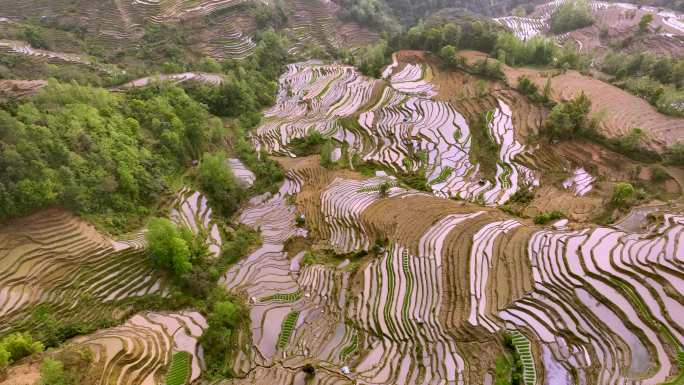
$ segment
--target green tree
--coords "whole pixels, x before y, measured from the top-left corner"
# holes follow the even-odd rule
[[[571,139],[577,135],[593,128],[590,120],[588,116],[591,106],[591,101],[583,92],[573,99],[567,102],[557,104],[550,112],[545,123],[547,129],[552,137],[558,139]]]
[[[0,345],[0,377],[1,379],[2,375],[8,366],[10,362],[11,355],[10,354],[5,348],[3,345]]]
[[[559,34],[592,25],[594,21],[588,4],[586,0],[570,0],[563,3],[552,15],[550,21],[551,29],[554,33]]]
[[[333,144],[331,140],[326,140],[320,147],[320,161],[322,166],[327,168],[332,166],[334,162],[332,160],[332,154],[334,149]]]
[[[140,225],[166,187],[166,178],[176,174],[201,154],[210,141],[214,141],[223,128],[219,120],[211,118],[205,107],[188,96],[181,88],[167,85],[156,85],[122,94],[116,94],[103,89],[51,81],[48,85],[29,100],[20,103],[11,111],[0,110],[0,186],[0,220],[19,215],[50,205],[59,204],[87,216],[114,232]]]
[[[38,341],[34,341],[32,337],[27,333],[14,333],[7,336],[0,341],[0,346],[9,353],[9,358],[12,362],[41,351],[45,348],[42,343]]]
[[[207,196],[213,208],[218,211],[220,215],[228,217],[234,213],[238,208],[241,201],[245,197],[245,192],[241,184],[237,182],[230,168],[227,163],[227,159],[224,153],[220,152],[215,154],[211,154],[205,153],[199,165],[199,180],[201,189]]]
[[[40,369],[41,378],[40,379],[38,385],[70,385],[74,384],[74,379],[65,371],[63,363],[61,361],[46,357],[42,363]]]
[[[281,36],[271,29],[269,29],[258,36],[259,41],[251,59],[256,67],[268,79],[277,79],[281,74],[284,64],[287,60],[288,55],[287,48],[287,41]]]
[[[615,185],[611,201],[614,205],[618,207],[622,207],[626,205],[628,201],[634,197],[636,193],[636,191],[633,186],[629,183],[625,182],[620,182]]]
[[[684,142],[677,142],[668,148],[665,153],[665,158],[667,163],[673,165],[684,166]]]
[[[356,53],[354,57],[354,61],[357,67],[364,75],[374,77],[380,77],[382,68],[390,62],[391,50],[389,49],[386,41],[381,39],[375,45],[362,47]]]
[[[148,253],[153,263],[157,266],[168,270],[178,277],[180,277],[191,270],[192,266],[190,259],[191,254],[187,242],[183,237],[177,226],[167,219],[163,218],[155,218],[150,221],[146,235],[146,239],[148,243]]]
[[[204,331],[200,339],[200,341],[204,349],[208,375],[229,376],[231,373],[229,358],[235,348],[235,339],[236,331],[242,324],[248,320],[248,311],[238,302],[228,297],[226,293],[222,289],[218,289],[211,294],[210,301],[213,304],[210,309],[207,318],[208,327]]]
[[[457,48],[452,45],[443,46],[439,52],[439,56],[448,67],[454,67],[458,64],[457,55]]]
[[[391,185],[388,181],[383,181],[385,182],[381,183],[378,190],[381,197],[387,197],[390,189],[391,189],[392,186]]]
[[[653,15],[650,13],[646,13],[640,20],[638,26],[638,34],[642,34],[646,33],[650,24],[653,20]]]

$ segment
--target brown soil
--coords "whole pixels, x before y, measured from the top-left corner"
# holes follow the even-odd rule
[[[587,222],[598,215],[603,212],[604,199],[597,195],[596,192],[580,197],[575,196],[571,190],[562,190],[554,186],[547,185],[536,191],[536,197],[523,211],[523,215],[533,217],[543,212],[558,211],[572,221],[577,222]]]
[[[660,15],[655,15],[648,32],[642,37],[636,36],[638,24],[642,17],[649,13],[643,9],[629,10],[618,7],[607,7],[609,8],[594,11],[595,25],[571,32],[568,39],[580,41],[583,50],[593,50],[600,55],[606,52],[612,46],[622,46],[626,38],[630,42],[622,50],[629,52],[642,52],[646,50],[656,55],[680,56],[684,55],[684,42],[678,39],[656,34],[655,29],[660,28],[660,32],[678,35],[679,31],[666,25]],[[607,31],[608,35],[604,39],[600,38],[601,30]]]
[[[579,140],[562,141],[555,145],[554,150],[560,155],[570,161],[573,166],[579,166],[583,167],[593,175],[601,175],[612,181],[618,181],[631,180],[637,173],[637,169],[640,164],[622,155],[609,150],[598,144],[589,141],[578,139]]]
[[[41,379],[40,370],[40,361],[31,361],[28,362],[12,366],[7,369],[6,378],[2,381],[0,381],[0,385],[34,385]]]

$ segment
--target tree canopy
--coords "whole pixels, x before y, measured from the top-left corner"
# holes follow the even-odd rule
[[[153,218],[148,225],[148,230],[145,236],[148,243],[148,253],[154,265],[168,270],[177,276],[181,276],[190,271],[192,267],[190,260],[191,253],[188,243],[177,226],[167,219],[163,218]]]
[[[222,123],[210,115],[204,106],[192,99],[180,88],[161,84],[151,89],[134,90],[127,94],[115,94],[100,88],[51,81],[49,85],[30,100],[20,104],[12,111],[0,110],[0,169],[4,170],[0,177],[0,220],[25,214],[34,209],[54,205],[63,205],[79,213],[98,217],[100,223],[114,230],[125,228],[148,214],[151,205],[166,187],[168,178],[201,154],[214,135],[222,132]]]
[[[552,15],[550,21],[551,29],[554,33],[559,34],[567,32],[592,25],[594,22],[588,2],[585,0],[571,0],[563,3]]]

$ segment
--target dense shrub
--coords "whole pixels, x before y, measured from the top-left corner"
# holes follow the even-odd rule
[[[74,377],[64,369],[64,365],[61,361],[46,357],[42,363],[40,369],[41,378],[40,379],[38,385],[74,385],[76,381]]]
[[[428,50],[438,54],[444,46],[451,46],[463,49],[473,49],[485,52],[492,52],[497,38],[497,34],[504,29],[487,19],[483,19],[469,14],[457,15],[456,19],[440,20],[422,22],[413,27],[404,35],[396,37],[390,42],[390,46],[394,49],[406,48]]]
[[[456,67],[458,63],[457,56],[457,48],[452,45],[446,45],[441,48],[439,52],[439,56],[444,63],[449,67]]]
[[[236,179],[228,165],[226,155],[221,152],[211,154],[205,153],[198,167],[198,174],[200,187],[202,191],[207,197],[213,209],[220,215],[226,217],[230,217],[238,208],[242,199],[246,197],[245,191],[241,184]]]
[[[207,375],[215,377],[232,377],[231,362],[230,357],[236,347],[235,338],[238,328],[249,322],[249,312],[244,305],[234,298],[229,297],[222,289],[217,289],[212,295],[210,302],[212,304],[207,315],[207,322],[208,326],[204,331],[200,339],[204,352],[207,369]]]
[[[242,226],[226,236],[222,245],[221,252],[222,257],[226,265],[232,264],[247,254],[249,250],[256,242],[258,238],[258,234],[254,231]]]
[[[671,58],[666,56],[658,57],[650,53],[626,54],[610,52],[603,60],[601,66],[602,71],[615,76],[613,82],[620,87],[647,100],[661,112],[669,115],[684,116],[684,89],[684,59]]]
[[[627,205],[631,199],[635,197],[636,191],[630,183],[622,182],[615,185],[611,199],[611,203],[617,207],[623,207]]]
[[[547,212],[541,213],[535,216],[534,221],[535,224],[542,225],[546,224],[554,220],[557,220],[563,218],[563,214],[561,212],[557,211],[553,211],[551,212]]]
[[[301,138],[296,138],[292,140],[289,144],[291,148],[293,153],[298,156],[307,156],[315,154],[320,153],[322,146],[326,143],[327,139],[323,137],[321,133],[315,130],[310,130],[305,137]]]
[[[518,66],[530,64],[539,65],[551,65],[558,52],[558,49],[555,42],[545,37],[537,36],[527,40],[521,40],[511,33],[498,33],[495,48],[496,55],[499,60],[513,66]]]
[[[584,132],[592,129],[592,123],[588,117],[591,105],[590,99],[583,93],[569,101],[557,104],[551,111],[548,116],[545,123],[546,128],[551,137],[557,139],[570,139],[582,134]]]
[[[588,4],[586,0],[570,0],[563,3],[552,15],[550,21],[551,29],[554,33],[559,34],[592,25],[594,21]]]
[[[665,153],[665,159],[668,164],[680,166],[684,166],[684,142],[678,142],[667,149]]]
[[[42,351],[44,347],[42,343],[38,341],[34,341],[30,334],[24,333],[13,333],[0,340],[0,346],[9,353],[11,361],[15,361],[35,353]]]
[[[523,94],[529,97],[530,100],[536,103],[541,103],[549,106],[555,104],[550,100],[549,96],[551,88],[550,87],[550,79],[547,80],[547,83],[544,89],[543,94],[540,94],[539,89],[535,83],[529,79],[526,75],[523,75],[518,78],[517,90]]]
[[[380,77],[382,68],[391,62],[391,53],[392,53],[385,40],[381,40],[375,44],[362,47],[356,51],[352,58],[351,64],[355,65],[363,75],[379,78]]]
[[[339,0],[340,7],[338,13],[340,19],[353,20],[369,28],[388,33],[395,33],[399,31],[399,26],[392,13],[391,8],[386,5],[384,1],[378,0]]]
[[[191,253],[187,238],[184,237],[180,229],[172,222],[165,218],[153,218],[148,225],[148,230],[145,235],[148,245],[148,253],[154,265],[167,270],[179,277],[188,272],[192,267],[190,260]]]

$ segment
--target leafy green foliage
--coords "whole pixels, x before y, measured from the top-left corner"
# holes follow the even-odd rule
[[[7,353],[0,353],[3,356],[7,356],[7,361],[12,362],[41,351],[45,348],[42,343],[38,341],[34,341],[31,335],[27,333],[12,333],[0,340],[0,351],[3,351]]]
[[[181,232],[175,224],[165,218],[153,218],[148,225],[148,231],[145,235],[148,245],[148,252],[151,260],[155,266],[163,268],[169,271],[179,277],[190,271],[192,267],[190,260],[191,255],[187,240],[183,236]]]
[[[506,357],[502,356],[496,358],[495,362],[494,375],[494,385],[511,385],[511,372],[512,374],[511,366],[509,362]]]
[[[684,166],[684,142],[678,142],[667,149],[665,153],[665,158],[667,163],[673,165]]]
[[[493,111],[487,111],[483,116],[479,116],[472,126],[471,131],[471,147],[470,156],[473,164],[480,164],[480,171],[485,179],[494,180],[496,174],[498,157],[500,150],[499,146],[491,135],[489,125],[493,116]]]
[[[535,198],[535,194],[528,188],[521,188],[516,191],[511,197],[507,203],[514,203],[527,204],[531,202]]]
[[[393,16],[390,8],[381,0],[342,0],[339,2],[340,8],[338,14],[341,19],[352,20],[370,28],[380,31],[393,33],[398,31],[398,24]]]
[[[426,49],[439,54],[442,48],[447,46],[458,47],[464,49],[473,49],[485,52],[491,52],[494,48],[498,33],[503,29],[491,21],[468,14],[460,15],[456,21],[448,20],[438,20],[419,23],[413,27],[403,36],[399,36],[393,40],[391,45],[393,49],[404,47],[415,49]]]
[[[585,131],[591,130],[594,126],[588,116],[591,106],[591,100],[583,93],[569,101],[557,104],[551,111],[547,118],[545,125],[551,137],[558,139],[570,139],[575,137]]]
[[[64,365],[61,361],[46,357],[42,363],[40,369],[41,377],[39,383],[41,385],[70,385],[75,384],[75,379],[64,369]]]
[[[657,166],[652,169],[651,179],[650,177],[651,182],[659,183],[663,182],[671,178],[669,173],[662,167],[661,166]]]
[[[33,332],[34,337],[39,340],[48,348],[57,346],[68,339],[75,336],[89,333],[98,329],[112,326],[113,320],[111,317],[104,315],[96,321],[85,321],[70,319],[66,319],[56,316],[54,311],[48,306],[41,306],[36,307],[31,313],[27,322],[39,324],[42,326]],[[80,306],[82,310],[96,305],[94,300],[86,296],[82,296]],[[78,309],[71,309],[75,312]]]
[[[110,229],[119,230],[141,222],[141,218],[149,214],[149,208],[166,188],[165,180],[187,163],[195,153],[199,155],[218,126],[205,109],[177,87],[165,87],[154,90],[141,90],[125,95],[114,94],[98,88],[52,82],[32,99],[18,105],[12,113],[0,109],[0,169],[5,170],[0,177],[0,220],[24,214],[34,209],[56,204],[60,204],[83,214],[88,214]]]
[[[199,181],[201,189],[206,195],[213,208],[221,215],[227,217],[231,216],[238,208],[241,201],[246,195],[242,186],[236,179],[227,163],[227,159],[224,153],[219,152],[214,154],[205,153],[199,165],[198,170]]]
[[[592,25],[594,22],[589,6],[586,0],[571,0],[563,3],[552,15],[550,21],[551,29],[554,33],[559,34],[585,27]]]
[[[222,245],[221,253],[222,257],[228,265],[232,264],[242,257],[245,256],[250,249],[258,240],[258,233],[246,227],[240,226],[233,232],[226,236]]]
[[[303,266],[307,266],[312,265],[317,263],[317,258],[316,254],[315,254],[309,250],[307,250],[304,255],[301,261],[301,265]]]
[[[51,47],[47,43],[41,32],[36,27],[30,26],[26,26],[23,32],[23,37],[32,47],[40,49],[45,49],[49,50]]]
[[[261,29],[271,28],[278,29],[284,27],[289,19],[286,10],[286,6],[282,0],[275,0],[272,5],[259,3],[254,5],[250,13],[251,13],[254,18],[258,28]]]
[[[439,52],[439,56],[445,64],[449,67],[456,67],[458,63],[457,56],[457,48],[452,45],[446,45],[441,48]]]
[[[322,166],[328,168],[332,167],[334,163],[332,160],[332,156],[334,148],[333,149],[333,144],[331,140],[327,140],[320,146],[320,162]]]
[[[534,221],[535,224],[542,225],[549,223],[549,222],[563,218],[563,214],[561,212],[557,211],[553,211],[551,212],[547,212],[541,213],[535,216]]]
[[[182,385],[186,384],[190,374],[191,356],[189,352],[184,351],[180,351],[175,353],[172,357],[171,365],[166,377],[166,385]]]
[[[352,64],[356,66],[362,74],[372,77],[380,77],[382,68],[387,65],[390,61],[392,51],[388,46],[387,42],[381,39],[374,45],[365,46],[357,50],[353,56]]]
[[[0,375],[2,375],[8,366],[10,362],[11,355],[6,349],[4,346],[0,345]]]
[[[502,80],[505,79],[505,75],[501,69],[501,62],[495,59],[485,58],[477,61],[473,66],[469,67],[470,72],[485,78]],[[477,93],[481,96],[485,96],[483,95],[486,94],[486,90],[484,93]]]
[[[290,146],[293,153],[298,156],[307,156],[322,152],[321,151],[321,147],[325,144],[327,140],[323,137],[321,133],[315,130],[310,130],[305,137],[301,138],[296,138],[290,141]]]
[[[653,20],[653,14],[649,13],[647,13],[641,18],[638,24],[638,34],[642,34],[646,33],[650,24]]]
[[[647,100],[661,112],[669,115],[684,116],[684,73],[684,59],[664,56],[658,57],[649,53],[641,53],[629,55],[611,52],[604,59],[601,66],[602,71],[615,76],[613,83],[626,90]]]
[[[540,36],[536,36],[527,40],[521,40],[511,33],[498,33],[494,50],[499,60],[511,66],[518,66],[531,64],[538,65],[548,65],[552,63],[559,53],[556,43],[550,39]]]
[[[618,207],[623,207],[627,205],[631,199],[635,197],[636,191],[634,187],[630,183],[624,182],[620,182],[615,185],[611,199],[612,204]]]
[[[240,126],[234,126],[232,130],[233,148],[237,157],[254,173],[257,178],[255,183],[250,190],[255,193],[262,193],[268,191],[274,192],[278,187],[284,178],[284,173],[277,163],[269,158],[267,153],[263,151],[259,154],[255,152],[254,148],[248,140],[244,129]]]
[[[384,182],[380,184],[379,189],[378,191],[381,197],[385,197],[388,195],[389,191],[392,186],[388,181],[384,181]]]
[[[207,368],[207,375],[217,377],[230,377],[232,373],[229,361],[232,353],[237,349],[236,342],[236,335],[239,328],[243,327],[249,320],[249,311],[245,306],[235,299],[230,297],[221,289],[217,288],[212,294],[208,301],[211,305],[207,317],[208,326],[204,331],[200,339],[204,351]]]

